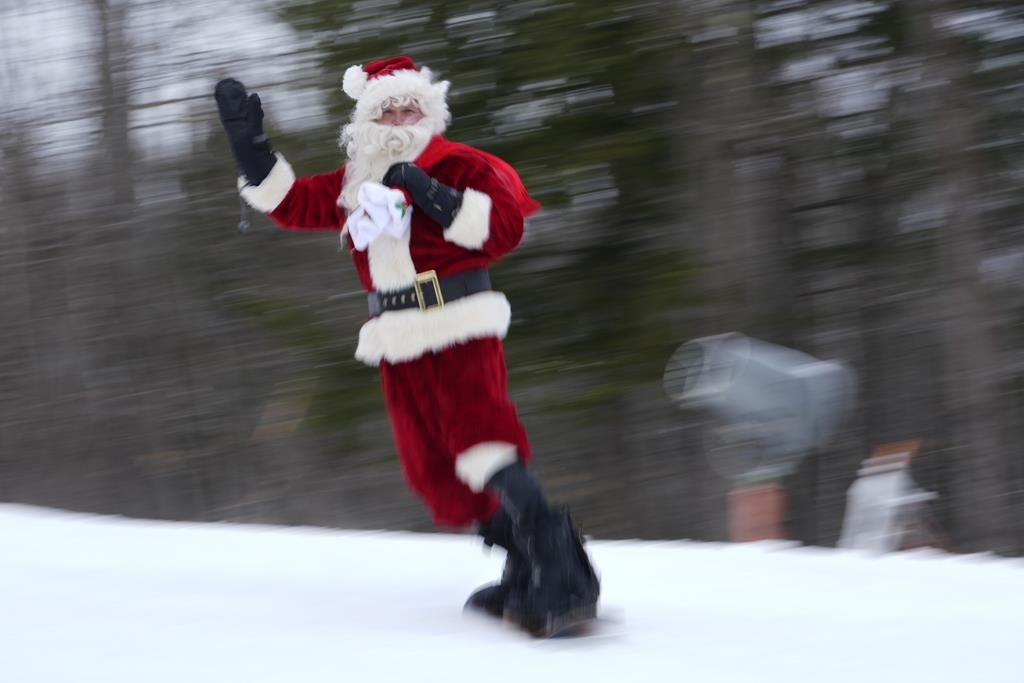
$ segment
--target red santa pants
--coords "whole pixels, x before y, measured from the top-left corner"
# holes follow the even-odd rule
[[[384,394],[396,445],[405,476],[412,490],[423,499],[431,511],[435,524],[463,527],[475,521],[485,521],[493,515],[500,503],[488,492],[475,492],[457,476],[455,464],[459,455],[475,445],[488,442],[503,442],[515,447],[521,460],[529,461],[530,453],[526,432],[507,393],[507,373],[501,341],[495,337],[464,342],[410,361],[392,364],[382,360],[380,367]]]

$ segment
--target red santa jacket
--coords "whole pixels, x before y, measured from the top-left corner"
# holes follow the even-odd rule
[[[445,229],[414,207],[410,230],[400,240],[381,235],[364,251],[355,250],[349,237],[345,236],[361,283],[366,290],[390,291],[412,286],[417,273],[433,270],[441,277],[489,265],[516,247],[522,239],[524,218],[539,207],[526,191],[513,169],[501,160],[478,149],[436,136],[414,163],[436,179],[464,193],[462,206],[451,226]],[[384,359],[393,363],[410,360],[468,339],[506,335],[511,309],[503,293],[490,291],[467,296],[438,309],[390,311],[368,321],[361,329],[356,358],[374,366]],[[343,230],[347,215],[339,200],[346,169],[297,179],[289,164],[280,156],[268,177],[258,186],[242,187],[242,195],[251,206],[266,213],[281,227],[290,230]]]

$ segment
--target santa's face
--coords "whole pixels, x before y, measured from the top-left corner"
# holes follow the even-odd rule
[[[342,132],[342,143],[349,159],[340,203],[351,211],[356,205],[358,189],[363,182],[380,182],[389,167],[396,162],[414,161],[428,145],[434,133],[434,125],[414,100],[385,102],[377,119],[365,121],[355,121],[345,126]]]
[[[400,126],[413,125],[418,123],[422,120],[424,116],[417,104],[413,103],[404,104],[390,103],[383,107],[381,116],[376,119],[377,123],[384,125]]]
[[[377,160],[395,162],[412,160],[422,152],[433,133],[432,123],[425,115],[419,103],[411,97],[389,99],[382,103],[379,114],[371,120],[356,120],[344,127],[342,137],[350,161],[361,163],[372,163]]]

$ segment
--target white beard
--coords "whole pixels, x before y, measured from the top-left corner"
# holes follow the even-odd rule
[[[390,166],[398,162],[413,161],[423,152],[433,135],[433,124],[426,117],[416,124],[404,126],[383,125],[374,122],[350,123],[342,128],[340,143],[348,157],[339,204],[348,211],[354,210],[358,203],[357,198],[360,186],[367,181],[380,182]]]

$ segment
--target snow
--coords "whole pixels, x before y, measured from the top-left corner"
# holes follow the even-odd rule
[[[603,607],[611,623],[594,639],[534,641],[492,622],[461,614],[461,603],[473,587],[499,574],[502,556],[482,552],[475,538],[464,536],[138,521],[0,504],[0,680],[21,683],[139,683],[390,681],[622,681],[751,682],[1020,682],[1020,628],[1024,611],[1024,562],[983,556],[949,556],[934,552],[876,556],[778,543],[737,544],[592,542],[589,546],[604,579]]]
[[[806,41],[827,39],[850,34],[859,30],[872,19],[873,15],[884,11],[887,7],[886,3],[861,1],[856,2],[822,3],[816,6],[802,7],[759,18],[755,26],[756,43],[759,48],[771,48]]]

